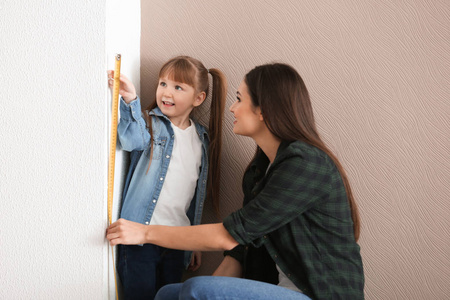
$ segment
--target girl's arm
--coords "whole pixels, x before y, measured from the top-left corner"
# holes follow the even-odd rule
[[[122,149],[130,152],[134,150],[145,150],[148,146],[150,139],[150,135],[146,127],[146,123],[142,116],[140,101],[137,96],[135,88],[132,82],[124,75],[120,73],[120,85],[119,94],[121,95],[123,100],[120,100],[120,119],[117,130],[120,144]],[[108,72],[108,83],[111,89],[113,87],[113,81],[114,71],[110,70]]]
[[[228,232],[225,228],[222,223],[190,226],[172,226],[150,225],[145,225],[123,219],[120,219],[108,227],[106,237],[112,246],[119,244],[142,244],[149,243],[172,249],[196,251],[211,251],[230,250],[239,244]]]
[[[146,122],[142,116],[140,101],[141,100],[137,99],[128,104],[126,104],[124,100],[120,100],[120,120],[117,128],[118,138],[122,149],[130,152],[134,150],[145,150],[149,145],[150,138],[150,134],[147,129]]]

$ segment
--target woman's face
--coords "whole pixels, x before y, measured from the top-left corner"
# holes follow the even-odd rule
[[[237,91],[236,96],[236,101],[231,105],[230,110],[234,115],[235,118],[234,123],[233,132],[240,135],[248,136],[253,138],[257,136],[261,131],[265,124],[262,117],[260,108],[253,105],[251,98],[249,94],[247,86],[243,79]]]

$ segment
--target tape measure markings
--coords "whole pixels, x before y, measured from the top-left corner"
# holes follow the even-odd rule
[[[120,76],[121,54],[117,54],[115,57],[115,62],[114,79],[112,101],[111,133],[110,136],[109,160],[108,165],[108,198],[107,202],[108,210],[108,222],[110,226],[112,222],[113,199],[114,193],[114,184],[115,162],[115,157],[117,138],[118,112],[118,102],[120,86]],[[111,247],[113,269],[115,286],[116,298],[118,300],[118,292],[116,274],[114,252],[114,247]]]
[[[118,111],[118,103],[120,84],[120,75],[121,55],[117,54],[115,58],[115,63],[114,80],[112,102],[111,134],[110,135],[109,161],[108,182],[108,220],[110,226],[112,222],[112,217],[114,184],[115,162],[115,157],[117,138]]]

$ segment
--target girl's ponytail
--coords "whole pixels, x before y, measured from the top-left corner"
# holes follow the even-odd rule
[[[218,69],[213,68],[208,70],[212,77],[212,89],[210,109],[209,130],[210,143],[209,146],[209,165],[207,187],[207,199],[212,199],[213,207],[218,217],[220,205],[219,204],[220,180],[221,156],[222,140],[222,127],[224,111],[226,99],[226,90],[227,84],[225,75]]]

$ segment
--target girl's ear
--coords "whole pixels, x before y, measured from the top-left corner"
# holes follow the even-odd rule
[[[196,107],[202,104],[206,98],[206,94],[203,90],[202,92],[198,93],[196,97],[195,98],[193,106]]]

